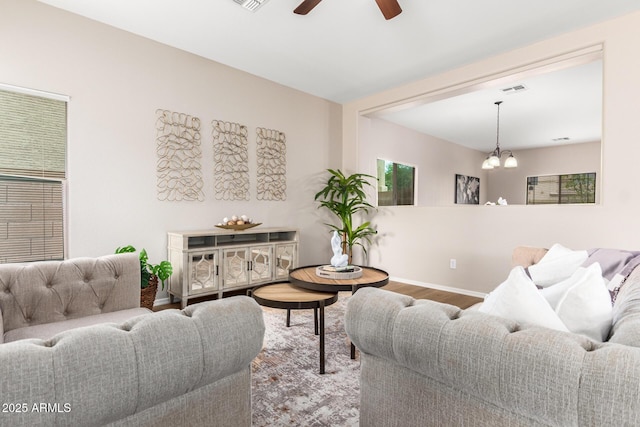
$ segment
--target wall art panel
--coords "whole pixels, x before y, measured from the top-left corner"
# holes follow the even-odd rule
[[[286,200],[286,138],[284,133],[279,131],[261,128],[257,128],[257,200]]]
[[[248,132],[246,126],[235,123],[213,120],[212,127],[214,166],[214,182],[215,198],[219,200],[250,200],[249,183],[248,144],[247,140]]]
[[[201,148],[200,119],[186,114],[158,109],[156,113],[156,138],[158,159],[157,164],[157,196],[160,201],[203,201],[204,197],[201,164],[202,153]]]

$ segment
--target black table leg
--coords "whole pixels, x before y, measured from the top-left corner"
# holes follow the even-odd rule
[[[319,345],[320,349],[320,374],[325,374],[325,346],[324,313],[324,301],[320,301],[319,306],[319,317],[320,341]]]
[[[318,308],[314,308],[314,331],[315,335],[317,335],[319,334],[318,317]]]
[[[290,322],[291,310],[289,309],[287,309],[286,320],[286,327],[290,327]]]

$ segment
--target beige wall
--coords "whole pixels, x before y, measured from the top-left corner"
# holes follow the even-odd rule
[[[68,184],[68,257],[95,256],[113,252],[116,247],[128,244],[147,249],[153,262],[166,256],[166,231],[211,228],[225,216],[246,214],[268,226],[298,227],[301,231],[301,263],[318,263],[332,254],[324,219],[313,202],[313,195],[321,185],[318,180],[327,167],[340,167],[341,147],[341,106],[120,30],[48,6],[32,0],[0,0],[0,82],[7,84],[69,95]],[[196,116],[202,120],[202,166],[205,188],[205,202],[160,202],[156,196],[155,109],[166,109]],[[249,128],[249,159],[251,170],[251,200],[247,202],[215,201],[213,190],[213,160],[210,123],[212,119],[243,123]],[[287,200],[283,202],[256,202],[255,127],[265,127],[285,132],[287,140]],[[319,238],[327,244],[316,244]]]
[[[392,105],[422,94],[433,94],[468,84],[488,76],[510,73],[520,67],[597,44],[604,44],[604,90],[602,204],[594,206],[523,206],[489,207],[466,206],[381,209],[375,220],[380,232],[379,245],[370,252],[370,263],[386,269],[394,277],[422,283],[429,283],[477,292],[487,292],[501,282],[509,272],[512,249],[517,245],[548,246],[558,242],[574,248],[609,247],[639,249],[640,224],[636,219],[640,206],[640,195],[632,179],[640,153],[640,144],[636,143],[640,130],[640,122],[637,118],[637,101],[640,95],[640,12],[547,40],[347,104],[343,106],[343,169],[357,170],[366,168],[361,162],[364,141],[361,137],[358,116],[384,105]],[[449,261],[457,258],[457,270],[449,269]]]
[[[505,198],[509,204],[525,204],[527,193],[526,184],[528,176],[537,176],[567,174],[596,172],[596,203],[599,203],[600,187],[601,145],[599,141],[590,143],[572,144],[554,147],[524,150],[518,150],[514,153],[518,161],[518,167],[513,169],[499,168],[486,171],[488,200],[495,202],[501,197]]]
[[[361,116],[359,122],[360,135],[363,142],[360,153],[361,171],[376,176],[376,162],[378,158],[417,167],[417,206],[455,206],[454,190],[456,173],[481,178],[480,203],[485,203],[487,191],[485,173],[480,167],[486,154],[421,133],[384,120]]]
[[[358,125],[361,144],[359,158],[362,172],[376,176],[376,162],[378,158],[417,167],[417,206],[454,206],[454,181],[456,173],[478,177],[481,183],[480,196],[480,204],[490,201],[496,203],[499,197],[505,198],[509,204],[526,204],[526,180],[528,176],[533,176],[590,172],[597,172],[597,184],[599,189],[601,156],[601,142],[574,144],[537,149],[517,150],[515,154],[519,163],[518,168],[512,169],[498,168],[488,171],[480,167],[487,154],[415,131],[381,119],[360,116]]]

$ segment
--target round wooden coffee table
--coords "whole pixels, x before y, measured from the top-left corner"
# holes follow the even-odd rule
[[[300,288],[287,283],[277,283],[264,285],[253,288],[250,293],[257,303],[263,306],[274,308],[287,309],[287,326],[289,326],[290,314],[290,310],[301,309],[314,309],[314,316],[315,334],[319,336],[320,375],[325,373],[325,342],[324,319],[324,308],[334,303],[338,300],[338,296],[337,292],[322,292]]]
[[[324,292],[329,292],[350,291],[354,294],[360,287],[380,287],[386,285],[389,280],[388,273],[382,270],[370,267],[362,267],[363,273],[361,277],[353,279],[333,279],[319,276],[315,273],[318,265],[312,266],[301,267],[294,269],[289,272],[289,279],[291,283],[297,287],[309,290]],[[351,342],[351,359],[355,359],[355,346]]]
[[[294,269],[289,272],[289,280],[296,286],[311,290],[326,292],[351,291],[353,294],[359,288],[368,286],[379,287],[386,285],[389,280],[388,273],[382,270],[370,267],[361,267],[363,272],[361,277],[353,279],[334,279],[318,276],[315,272],[318,265],[312,266],[301,267]]]

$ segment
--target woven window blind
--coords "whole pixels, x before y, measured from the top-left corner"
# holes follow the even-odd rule
[[[64,259],[64,214],[63,210],[67,128],[67,105],[65,101],[16,92],[0,90],[0,263]]]

